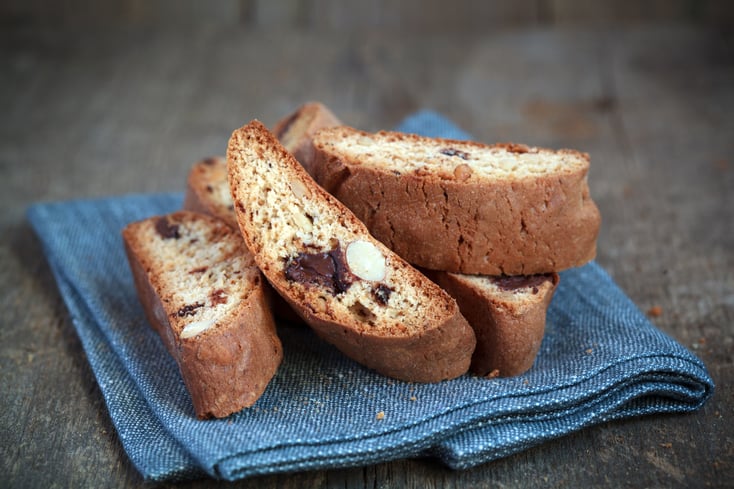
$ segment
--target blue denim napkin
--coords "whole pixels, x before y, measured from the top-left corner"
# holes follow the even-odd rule
[[[548,313],[546,335],[534,367],[521,377],[491,380],[470,375],[437,384],[412,384],[381,377],[346,358],[301,325],[279,324],[279,331],[284,347],[284,362],[257,405],[222,420],[198,421],[176,366],[147,322],[137,298],[122,246],[120,230],[131,221],[179,209],[182,195],[159,194],[35,204],[27,214],[39,237],[126,452],[143,477],[149,480],[187,479],[206,475],[231,480],[259,474],[362,465],[405,457],[436,457],[452,468],[464,468],[502,457],[599,422],[648,414],[695,411],[712,395],[714,385],[701,361],[654,327],[596,263],[564,272]],[[398,130],[463,139],[468,135],[436,113],[422,111],[404,120]]]

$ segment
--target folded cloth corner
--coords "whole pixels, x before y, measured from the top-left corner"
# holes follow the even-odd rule
[[[561,273],[561,281],[548,312],[546,335],[533,368],[521,377],[488,379],[467,374],[457,379],[434,384],[412,384],[385,378],[351,361],[305,328],[283,323],[278,326],[284,349],[284,362],[257,404],[225,419],[198,421],[176,366],[149,325],[139,304],[119,233],[128,222],[181,208],[181,194],[154,194],[34,204],[27,215],[38,236],[100,388],[125,451],[146,480],[178,480],[204,476],[232,480],[260,474],[364,465],[407,457],[433,456],[459,470],[514,453],[601,422],[658,413],[680,413],[696,410],[713,394],[713,383],[703,363],[673,339],[656,329],[596,262]],[[421,111],[405,119],[396,130],[466,140],[470,136],[437,112]]]

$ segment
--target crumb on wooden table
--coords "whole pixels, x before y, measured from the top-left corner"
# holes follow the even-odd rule
[[[661,307],[657,305],[650,308],[649,308],[647,312],[648,316],[653,317],[657,317],[661,316],[663,312],[662,307]]]

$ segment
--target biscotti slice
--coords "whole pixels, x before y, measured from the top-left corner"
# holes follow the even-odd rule
[[[313,136],[319,129],[342,125],[341,121],[323,104],[318,102],[309,102],[304,104],[292,113],[278,121],[273,127],[272,131],[284,147],[289,152],[310,172],[314,152],[312,142]]]
[[[203,159],[193,165],[187,178],[187,184],[183,207],[185,209],[213,216],[223,220],[233,228],[238,230],[238,226],[235,216],[227,178],[226,158],[216,156]]]
[[[559,281],[559,276],[555,273],[526,276],[476,276],[443,272],[427,272],[429,277],[456,299],[461,311],[474,330],[477,341],[471,364],[471,371],[481,376],[499,376],[506,377],[520,375],[532,367],[544,336],[547,310]]]
[[[186,211],[180,211],[167,215],[153,217],[130,224],[123,230],[124,243],[137,291],[148,319],[177,363],[186,386],[191,396],[196,414],[199,418],[224,417],[254,404],[264,391],[282,361],[282,349],[270,311],[262,277],[238,232],[221,221],[208,216]]]
[[[594,258],[600,221],[598,209],[590,197],[587,181],[589,156],[573,150],[556,151],[517,145],[490,145],[392,132],[369,133],[342,126],[320,130],[313,138],[315,153],[311,173],[322,186],[353,211],[367,226],[372,234],[410,263],[430,269],[471,274],[498,275],[528,275],[558,271],[583,264]]]
[[[370,235],[364,225],[345,207],[315,183],[293,157],[261,123],[253,121],[234,132],[229,142],[227,156],[230,184],[240,229],[261,270],[273,286],[318,334],[354,360],[387,376],[407,381],[434,382],[459,376],[467,372],[475,343],[474,333],[459,311],[455,301],[441,289]]]

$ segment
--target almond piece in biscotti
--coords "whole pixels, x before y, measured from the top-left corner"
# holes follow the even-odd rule
[[[385,278],[386,272],[385,258],[377,247],[368,241],[360,240],[356,240],[348,245],[346,251],[346,260],[351,272],[363,280],[376,281],[381,281]]]

